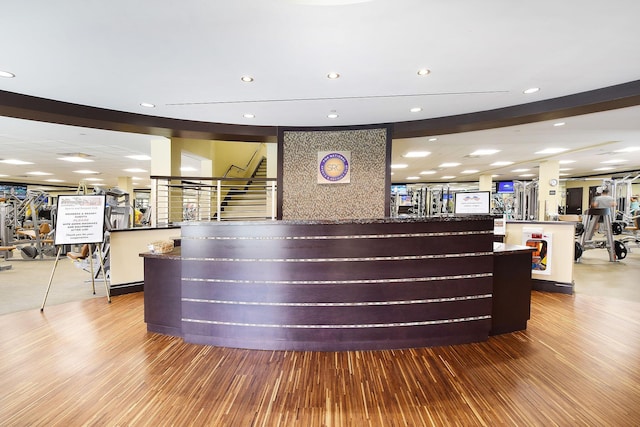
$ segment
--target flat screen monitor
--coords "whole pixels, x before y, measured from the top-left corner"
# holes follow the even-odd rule
[[[0,183],[0,196],[7,196],[10,194],[14,195],[17,199],[24,200],[26,197],[27,189],[27,185],[23,185],[8,183]]]
[[[498,182],[497,183],[497,187],[496,192],[499,193],[513,193],[514,191],[514,185],[513,181],[500,181]]]
[[[395,185],[391,185],[391,194],[394,195],[396,194],[401,195],[407,195],[408,193],[407,186],[404,184],[393,184]]]
[[[490,214],[490,191],[477,191],[475,192],[457,192],[454,196],[454,213],[457,215]]]
[[[400,201],[399,205],[402,206],[411,206],[412,204],[412,197],[408,195],[403,195],[401,196],[400,197]]]

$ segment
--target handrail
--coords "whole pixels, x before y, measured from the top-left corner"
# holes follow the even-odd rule
[[[261,178],[179,177],[169,177],[153,176],[153,203],[155,207],[153,220],[153,224],[168,224],[183,221],[226,221],[249,220],[275,220],[276,211],[275,207],[277,179]]]
[[[244,181],[251,180],[262,181],[273,182],[277,181],[277,178],[247,178],[235,177],[237,178],[229,177],[199,177],[189,176],[191,177],[183,176],[166,176],[154,175],[149,177],[151,179],[178,180],[182,181],[189,180],[212,181]]]
[[[235,168],[243,172],[247,172],[246,171],[251,164],[258,153],[264,148],[264,144],[261,144],[255,151],[252,155],[246,166],[242,168],[234,164],[230,165],[229,167],[223,176],[225,179],[227,176],[233,168]]]

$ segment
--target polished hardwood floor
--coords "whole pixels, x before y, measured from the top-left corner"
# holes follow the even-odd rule
[[[103,297],[47,307],[44,312],[29,310],[0,316],[0,426],[8,426],[340,426],[640,426],[640,303],[588,295],[569,295],[533,292],[531,320],[526,331],[491,337],[487,342],[455,346],[386,351],[318,352],[257,351],[185,344],[181,339],[145,332],[142,293],[114,297],[110,305]]]

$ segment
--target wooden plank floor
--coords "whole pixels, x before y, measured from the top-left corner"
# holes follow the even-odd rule
[[[184,344],[181,339],[147,333],[143,318],[143,294],[120,295],[109,304],[102,298],[48,307],[44,313],[34,310],[0,316],[0,426],[188,426],[467,426],[640,426],[640,303],[600,297],[553,294],[533,292],[532,317],[527,331],[493,337],[485,343],[436,348],[365,352],[289,352],[240,350]]]

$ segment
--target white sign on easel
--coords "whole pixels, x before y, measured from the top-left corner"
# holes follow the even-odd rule
[[[60,245],[69,244],[73,245],[89,243],[102,243],[104,238],[104,225],[105,195],[76,195],[74,196],[59,196],[56,214],[55,239],[55,245]]]
[[[105,204],[105,195],[60,195],[58,199],[56,218],[54,244],[58,246],[57,254],[41,309],[43,311],[57,264],[59,260],[63,245],[98,244],[98,256],[102,270],[108,301],[111,302],[102,259],[101,244],[104,240]],[[95,293],[95,286],[93,270],[93,260],[89,259],[91,274],[94,295]]]

